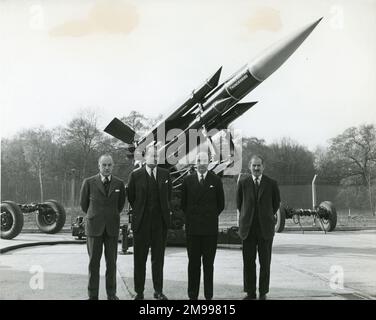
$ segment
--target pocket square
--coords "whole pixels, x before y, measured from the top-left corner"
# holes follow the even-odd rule
[[[115,192],[120,192],[120,189],[115,189]]]
[[[166,180],[165,183],[168,183],[168,180]]]
[[[214,186],[215,185],[210,185],[210,188],[213,188]]]

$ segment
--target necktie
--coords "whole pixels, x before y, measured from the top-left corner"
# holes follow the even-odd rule
[[[155,175],[154,170],[151,170],[151,178],[152,178],[154,182],[156,182],[156,178]]]
[[[103,183],[104,183],[104,185],[106,196],[108,196],[109,191],[109,187],[110,183],[109,178],[106,176]]]
[[[200,179],[200,184],[203,185],[204,185],[204,176],[205,175],[201,174]]]
[[[258,196],[259,184],[258,177],[256,177],[254,183],[255,181],[255,186],[256,196]]]

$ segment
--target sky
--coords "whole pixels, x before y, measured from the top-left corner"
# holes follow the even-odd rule
[[[275,42],[319,18],[325,17],[313,32],[285,64],[241,101],[260,101],[254,107],[233,123],[233,128],[242,130],[244,136],[256,136],[271,144],[287,136],[313,151],[318,146],[326,146],[329,140],[349,127],[369,123],[376,124],[376,0],[262,0],[178,0],[84,0],[14,1],[0,0],[0,77],[1,137],[11,137],[21,130],[41,126],[48,128],[65,125],[83,109],[94,109],[102,129],[115,117],[122,117],[134,109],[150,117],[165,114],[176,107],[222,65],[222,81]]]

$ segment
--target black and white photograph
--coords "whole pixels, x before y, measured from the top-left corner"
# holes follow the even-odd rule
[[[126,300],[136,306],[133,313],[144,319],[182,317],[192,315],[233,317],[248,308],[245,300],[268,301],[376,300],[376,0],[79,0],[0,0],[1,217],[0,262],[0,300]]]

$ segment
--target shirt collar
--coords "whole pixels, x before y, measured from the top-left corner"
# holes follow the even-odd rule
[[[100,177],[102,182],[106,181],[105,180],[105,176],[100,173]],[[110,174],[108,177],[109,182],[110,181],[111,181],[112,176]]]
[[[198,170],[197,173],[199,181],[200,181],[201,177],[201,174]],[[205,179],[208,172],[208,169],[203,175],[204,179]]]
[[[150,177],[152,173],[152,171],[150,167],[146,165],[146,169],[148,174],[149,174]],[[156,172],[157,168],[156,166],[153,170],[153,174],[155,178],[156,176]]]
[[[258,178],[259,183],[260,183],[262,178],[262,173]],[[255,183],[256,176],[252,175],[252,178]]]

